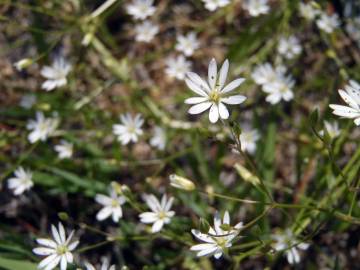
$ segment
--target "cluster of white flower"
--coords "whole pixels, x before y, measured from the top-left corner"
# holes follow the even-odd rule
[[[195,32],[190,32],[186,35],[177,35],[177,42],[175,46],[175,49],[183,54],[176,57],[169,57],[166,61],[167,66],[165,70],[166,74],[171,78],[175,78],[179,80],[184,80],[186,73],[190,71],[192,64],[189,60],[188,62],[185,57],[191,57],[194,53],[200,46],[200,42],[198,40]]]
[[[151,16],[155,15],[156,9],[154,5],[154,0],[134,0],[126,6],[127,13],[132,16],[136,20],[144,20]],[[147,43],[151,41],[159,31],[159,26],[155,24],[150,21],[146,20],[136,25],[134,30],[135,32],[135,40],[141,42]]]
[[[278,53],[286,59],[293,59],[300,54],[302,50],[302,46],[300,45],[300,41],[294,36],[290,36],[288,37],[281,37],[279,41],[278,48]]]
[[[120,115],[121,124],[117,124],[113,125],[113,132],[117,137],[118,141],[120,141],[122,145],[126,145],[131,142],[136,143],[141,135],[143,135],[142,127],[144,123],[144,120],[141,114],[136,114],[134,118],[130,113]],[[167,138],[165,129],[161,127],[157,126],[153,129],[154,136],[150,140],[150,145],[160,150],[164,150],[166,145]]]
[[[306,4],[307,3],[304,3],[300,2],[299,7],[300,15],[304,18],[309,21],[311,21],[315,20],[316,22],[317,27],[321,30],[329,34],[333,32],[334,30],[340,26],[340,22],[339,17],[336,13],[329,15],[327,13],[320,10],[316,7],[315,7],[317,4],[311,2]]]
[[[266,101],[272,104],[277,104],[282,100],[289,101],[294,98],[293,89],[295,83],[291,75],[286,76],[286,68],[283,66],[278,66],[274,68],[270,63],[266,63],[257,66],[252,73],[252,77],[256,84],[261,85],[264,92],[268,94]]]
[[[266,14],[269,13],[270,8],[268,2],[268,0],[243,0],[242,5],[243,9],[247,11],[252,17],[256,17],[262,14]],[[226,6],[230,4],[231,0],[201,0],[205,3],[205,8],[209,10],[210,11],[214,11],[218,9]]]

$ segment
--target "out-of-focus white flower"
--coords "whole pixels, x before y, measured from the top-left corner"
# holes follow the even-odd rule
[[[40,140],[44,141],[55,132],[59,122],[58,118],[45,118],[42,112],[37,112],[36,115],[36,119],[34,120],[29,120],[26,128],[33,131],[29,133],[28,138],[31,143],[34,143]]]
[[[225,60],[218,75],[217,68],[217,64],[214,58],[209,62],[208,75],[208,83],[198,75],[192,72],[188,72],[185,81],[189,89],[200,96],[186,99],[184,103],[194,105],[190,107],[188,112],[191,114],[198,114],[210,109],[209,114],[209,119],[211,123],[216,123],[220,117],[222,119],[229,119],[229,112],[224,104],[234,105],[239,104],[245,101],[246,97],[242,95],[237,95],[229,96],[228,93],[236,89],[246,79],[240,78],[234,80],[225,86],[227,76],[229,67],[229,61]]]
[[[259,139],[260,139],[260,135],[257,129],[243,129],[239,137],[241,143],[241,147],[242,151],[252,154],[255,152],[256,148],[256,144]]]
[[[230,0],[202,0],[206,6],[204,7],[210,11],[214,11],[219,8],[223,7],[229,4],[230,2]]]
[[[135,36],[136,41],[143,42],[150,42],[159,31],[159,27],[151,22],[149,21],[145,21],[135,26],[135,30],[136,38]]]
[[[302,50],[302,48],[299,41],[296,37],[292,35],[292,36],[285,38],[287,37],[284,37],[280,38],[278,46],[278,53],[283,56],[287,59],[292,59],[300,54]]]
[[[316,23],[319,28],[320,29],[327,33],[331,33],[340,25],[340,21],[338,16],[335,12],[334,14],[330,16],[325,13],[321,13],[320,18],[319,17],[316,21]]]
[[[332,104],[329,105],[332,110],[333,108],[333,114],[340,116],[345,118],[354,119],[354,123],[358,126],[360,125],[360,86],[356,81],[352,80],[350,80],[348,85],[345,86],[345,90],[340,89],[339,91],[338,91],[341,97],[348,105],[349,106],[347,106]]]
[[[311,3],[306,3],[300,2],[299,5],[299,11],[301,16],[307,20],[311,21],[315,19],[315,18],[320,12],[319,10],[313,7]]]
[[[67,76],[71,69],[71,65],[62,57],[59,57],[54,60],[52,66],[44,66],[41,71],[41,75],[45,78],[47,79],[42,85],[42,89],[45,89],[46,91],[50,91],[67,84]]]
[[[210,226],[207,234],[202,233],[198,230],[193,229],[191,232],[198,240],[205,242],[205,243],[192,246],[191,249],[192,251],[196,251],[198,257],[203,256],[214,256],[217,260],[222,256],[226,249],[232,246],[232,242],[239,232],[243,225],[241,221],[233,227],[230,226],[230,217],[228,211],[226,211],[223,217],[222,221],[218,212],[214,215],[214,228]],[[223,228],[224,226],[229,228]]]
[[[196,34],[195,32],[190,32],[186,35],[181,35],[177,36],[177,43],[175,48],[179,51],[183,53],[184,53],[185,56],[189,56],[193,55],[194,51],[200,47],[200,43],[197,39]]]
[[[19,104],[22,108],[29,109],[36,103],[36,99],[37,100],[35,95],[33,94],[25,94],[27,95],[23,95],[21,99]]]
[[[126,198],[122,195],[118,195],[116,191],[112,188],[111,190],[110,188],[110,196],[108,196],[101,194],[96,194],[95,199],[96,202],[104,206],[103,207],[97,214],[96,217],[97,220],[102,221],[106,219],[111,216],[114,222],[118,222],[119,220],[122,216],[123,215],[121,206],[126,202]]]
[[[191,191],[195,189],[196,187],[194,183],[190,180],[186,178],[179,176],[175,174],[171,174],[169,177],[170,181],[170,185],[176,188],[188,191]]]
[[[29,190],[31,189],[33,185],[32,176],[32,172],[29,170],[24,170],[23,167],[19,167],[14,171],[15,177],[8,179],[8,188],[12,190],[14,195],[19,195],[23,193],[24,191]]]
[[[272,104],[276,104],[280,102],[282,99],[286,101],[291,101],[289,100],[293,99],[294,95],[292,90],[295,84],[295,83],[291,76],[290,75],[288,76],[278,76],[275,81],[272,82],[264,85],[263,84],[262,90],[269,95],[266,97],[266,101]]]
[[[166,64],[167,66],[165,70],[166,74],[170,77],[174,77],[180,80],[182,80],[185,78],[186,74],[190,70],[191,66],[191,62],[187,61],[183,55],[180,55],[175,58],[171,57],[166,60]]]
[[[21,71],[25,68],[26,68],[32,64],[33,62],[33,60],[29,58],[25,58],[15,63],[14,64],[15,68],[19,71]]]
[[[58,152],[58,155],[60,159],[63,159],[72,157],[73,151],[73,144],[68,142],[64,140],[61,140],[59,144],[55,146],[55,151]]]
[[[338,122],[334,121],[335,122],[330,122],[325,120],[324,123],[325,128],[327,132],[331,139],[335,138],[339,136],[341,132],[339,126]],[[324,130],[322,130],[318,133],[322,136],[324,136]]]
[[[74,231],[71,232],[68,238],[66,238],[66,234],[63,226],[60,222],[58,225],[58,229],[53,225],[51,226],[52,234],[54,240],[41,238],[36,240],[41,247],[34,248],[33,251],[36,254],[42,256],[48,256],[40,262],[38,266],[39,269],[49,270],[53,269],[60,263],[60,270],[67,270],[67,263],[73,263],[73,256],[72,251],[76,248],[80,241],[71,242],[72,238],[74,234]]]
[[[169,224],[172,218],[175,214],[175,212],[170,210],[174,199],[175,198],[171,197],[167,200],[167,196],[165,195],[162,196],[161,202],[153,195],[145,195],[144,197],[145,201],[148,206],[153,212],[145,212],[140,214],[139,217],[141,222],[147,224],[152,223],[152,233],[159,232],[165,224]]]
[[[84,264],[86,268],[86,270],[97,270],[95,269],[102,270],[116,270],[116,269],[115,265],[111,265],[110,267],[110,263],[109,261],[106,257],[102,259],[102,265],[97,268],[93,265],[88,262],[85,262]]]
[[[265,63],[263,64],[257,65],[252,74],[251,75],[256,84],[261,85],[263,85],[268,84],[273,82],[279,77],[284,76],[286,69],[284,66],[278,66],[274,69],[272,65],[269,63]]]
[[[157,125],[154,129],[154,134],[152,138],[150,140],[150,145],[159,149],[160,150],[164,150],[166,145],[166,133],[165,129],[162,128],[158,126]]]
[[[136,114],[136,116],[132,117],[130,113],[127,113],[120,116],[121,124],[117,124],[113,125],[113,132],[116,136],[117,134],[118,141],[119,141],[124,145],[129,144],[127,143],[132,142],[136,143],[138,141],[138,137],[142,135],[143,133],[142,129],[141,128],[144,122],[143,118],[142,118],[141,114]]]
[[[266,14],[269,12],[270,8],[268,4],[268,0],[245,0],[242,5],[243,8],[248,11],[251,16],[256,17],[262,14]]]
[[[291,264],[295,264],[300,262],[300,256],[298,250],[299,249],[305,250],[309,248],[309,244],[305,243],[299,243],[299,242],[296,238],[296,237],[291,230],[287,229],[283,234],[279,234],[273,235],[273,239],[277,242],[273,246],[276,251],[281,251],[285,250],[288,262]]]
[[[154,1],[152,0],[133,0],[132,3],[127,5],[126,10],[127,8],[127,13],[137,20],[143,20],[150,16],[151,16],[155,13],[156,9],[153,5]]]

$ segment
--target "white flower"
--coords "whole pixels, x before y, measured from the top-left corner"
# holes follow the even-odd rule
[[[174,58],[168,58],[166,61],[167,67],[165,70],[166,74],[170,77],[174,77],[180,80],[183,80],[185,77],[186,73],[190,71],[191,63],[192,62],[187,61],[183,55],[179,55],[178,57]]]
[[[52,66],[47,66],[43,67],[41,71],[41,75],[47,79],[42,85],[42,89],[49,91],[67,84],[67,78],[66,78],[71,69],[71,66],[63,57],[59,57],[54,60]]]
[[[167,196],[165,195],[162,196],[161,202],[153,195],[145,195],[144,197],[145,201],[148,206],[153,212],[145,212],[140,214],[139,217],[141,222],[147,224],[152,223],[152,233],[159,232],[165,224],[169,224],[172,218],[175,214],[175,212],[170,210],[174,199],[175,198],[171,197],[167,200]]]
[[[335,138],[339,136],[341,132],[339,126],[338,122],[334,121],[335,122],[330,122],[325,120],[324,123],[325,128],[327,132],[331,139]],[[322,130],[318,133],[322,136],[324,136],[324,130]]]
[[[114,222],[118,222],[119,220],[122,216],[122,210],[121,205],[123,205],[126,201],[125,197],[121,195],[118,195],[114,189],[110,189],[110,196],[108,196],[101,194],[96,194],[95,198],[96,202],[104,206],[103,207],[97,214],[96,217],[97,220],[102,221],[106,219],[111,216]]]
[[[44,141],[50,136],[54,133],[58,125],[59,121],[57,118],[45,118],[42,112],[37,112],[36,115],[36,119],[34,120],[29,120],[26,128],[33,131],[29,133],[28,138],[31,143],[34,143],[40,140]]]
[[[149,21],[144,21],[144,22],[135,26],[135,30],[136,38],[135,36],[136,41],[143,42],[150,42],[159,31],[159,27]]]
[[[289,38],[283,37],[280,38],[277,50],[278,48],[278,53],[283,56],[287,59],[292,59],[301,53],[302,49],[302,48],[299,41],[296,37],[292,35],[293,36],[287,37]]]
[[[283,76],[286,72],[286,68],[283,66],[278,66],[274,69],[272,65],[269,63],[263,63],[265,64],[257,65],[256,67],[251,75],[256,84],[263,85],[268,84],[273,82],[279,77]]]
[[[321,13],[320,18],[316,20],[316,23],[318,27],[322,30],[327,33],[332,33],[334,30],[335,29],[340,26],[340,23],[338,15],[336,13],[330,16],[325,13]]]
[[[291,264],[299,263],[300,261],[300,256],[298,250],[299,249],[306,250],[309,246],[309,244],[305,243],[299,243],[299,241],[297,241],[296,237],[291,230],[288,229],[282,234],[273,235],[273,239],[277,242],[274,245],[274,249],[277,251],[281,251],[285,250],[288,262]]]
[[[58,155],[60,159],[63,159],[72,157],[73,151],[73,144],[68,142],[64,140],[61,140],[60,144],[56,145],[55,147],[55,151],[58,152]]]
[[[33,249],[34,253],[41,256],[48,256],[39,263],[38,268],[46,270],[54,269],[60,262],[60,270],[67,270],[67,263],[73,263],[73,256],[71,252],[76,248],[80,241],[70,242],[74,234],[74,231],[71,232],[68,238],[66,238],[66,234],[63,226],[60,222],[58,225],[58,229],[53,225],[51,226],[52,234],[54,240],[41,238],[36,240],[38,244],[42,246]]]
[[[192,72],[188,72],[185,81],[188,87],[199,96],[186,99],[184,103],[194,105],[190,107],[188,112],[191,114],[198,114],[204,112],[205,110],[210,109],[209,114],[209,119],[211,123],[216,123],[220,117],[222,119],[229,119],[229,114],[228,110],[224,104],[236,105],[245,101],[246,97],[242,95],[238,95],[228,96],[228,93],[236,89],[245,79],[241,78],[236,79],[225,86],[225,84],[229,67],[229,61],[225,60],[220,70],[219,74],[217,74],[217,64],[214,58],[209,62],[208,73],[208,83],[198,75]]]
[[[210,226],[209,230],[207,234],[202,233],[198,230],[193,229],[191,232],[198,240],[205,242],[205,243],[192,246],[190,250],[198,252],[197,255],[198,257],[203,256],[210,256],[214,255],[215,258],[218,259],[222,256],[226,249],[232,246],[232,242],[239,233],[239,231],[243,226],[242,222],[238,223],[234,227],[230,228],[230,216],[227,210],[224,215],[222,221],[217,211],[214,217],[214,228]],[[228,229],[220,228],[224,226],[224,225],[229,227]]]
[[[202,0],[205,4],[205,8],[211,11],[215,11],[218,7],[219,8],[223,7],[229,4],[231,2],[228,0]]]
[[[111,265],[110,267],[110,263],[108,259],[107,258],[103,258],[102,260],[102,264],[101,264],[100,268],[97,269],[102,270],[116,270],[116,269],[115,265]],[[85,262],[84,264],[86,268],[86,270],[96,270],[95,266],[94,266],[88,262]]]
[[[166,145],[166,133],[164,129],[160,127],[156,126],[154,129],[154,134],[152,138],[150,140],[150,145],[159,149],[160,150],[164,150]]]
[[[36,96],[33,94],[25,94],[27,95],[23,95],[21,99],[19,104],[22,108],[29,109],[36,103]]]
[[[200,43],[197,39],[196,34],[195,32],[189,32],[186,36],[182,35],[179,35],[177,38],[176,50],[180,51],[180,52],[184,53],[185,56],[189,56],[193,55],[194,51],[200,47]]]
[[[329,105],[332,110],[333,108],[333,114],[343,117],[351,119],[354,119],[354,123],[358,126],[360,125],[360,86],[356,81],[352,80],[350,80],[348,85],[345,86],[345,90],[341,90],[341,89],[338,91],[341,97],[348,105],[349,106],[347,106],[332,104]]]
[[[255,152],[256,148],[256,142],[260,139],[260,135],[257,129],[243,129],[239,137],[241,143],[241,147],[242,151],[246,151],[252,154]]]
[[[300,2],[299,7],[300,15],[307,20],[311,21],[315,19],[315,18],[319,13],[320,11],[314,8],[311,3],[307,4],[302,2]]]
[[[270,8],[268,4],[268,0],[245,0],[242,5],[244,9],[248,11],[251,16],[256,17],[260,15],[261,14],[266,14],[269,12]]]
[[[32,176],[32,172],[29,170],[24,170],[23,167],[19,167],[14,171],[15,177],[8,179],[8,187],[13,191],[14,195],[19,195],[23,193],[25,191],[30,189],[33,185]]]
[[[155,13],[156,9],[153,5],[154,0],[133,0],[131,4],[127,5],[127,7],[126,8],[129,15],[133,16],[133,18],[139,20],[143,20],[150,16],[151,16]]]
[[[286,76],[277,76],[276,80],[270,83],[263,85],[262,90],[269,95],[266,97],[266,101],[272,104],[276,104],[280,102],[281,100],[282,99],[286,101],[290,101],[294,96],[292,89],[293,88],[295,83],[291,76]]]
[[[136,143],[138,140],[138,136],[142,136],[143,132],[141,128],[144,122],[143,118],[142,118],[141,114],[136,114],[136,116],[132,117],[130,113],[128,113],[120,115],[121,124],[117,124],[113,125],[113,133],[118,136],[118,141],[119,141],[124,145],[129,144],[127,143],[132,142]]]

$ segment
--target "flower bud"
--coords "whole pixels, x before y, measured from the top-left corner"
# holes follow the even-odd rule
[[[191,191],[195,189],[196,188],[194,183],[190,180],[183,177],[179,176],[175,174],[171,174],[169,177],[171,186],[176,187],[174,188],[182,189],[187,191]]]
[[[25,58],[15,63],[14,64],[15,68],[19,71],[21,71],[25,68],[26,68],[32,64],[33,62],[33,60],[29,58]]]
[[[238,163],[234,166],[240,176],[247,182],[249,182],[254,185],[259,185],[260,183],[260,182],[259,178],[255,175],[253,174],[243,166],[240,164]]]

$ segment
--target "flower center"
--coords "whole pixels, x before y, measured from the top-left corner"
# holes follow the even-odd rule
[[[223,237],[214,237],[214,239],[218,245],[219,246],[222,248],[225,248],[225,246],[227,242],[227,240]]]
[[[119,202],[115,199],[114,198],[111,202],[111,206],[114,207],[118,207],[119,206]]]
[[[158,212],[158,218],[162,220],[166,218],[167,217],[166,212],[162,211]]]
[[[216,90],[218,89],[215,89],[211,91],[209,95],[209,99],[215,103],[219,103],[221,96],[219,92],[219,91]]]
[[[66,253],[68,250],[67,246],[65,245],[59,245],[58,247],[57,245],[56,251],[58,255],[62,255]]]

